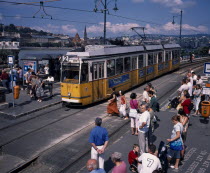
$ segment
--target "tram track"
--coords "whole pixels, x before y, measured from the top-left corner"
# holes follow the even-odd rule
[[[45,111],[44,113],[42,113],[33,117],[28,118],[25,120],[15,123],[9,125],[4,127],[0,128],[0,131],[6,129],[8,129],[9,128],[20,124],[31,120],[39,117],[45,115]],[[206,59],[210,59],[210,57],[205,57],[207,58],[198,59],[200,60],[194,60],[192,63],[190,62],[182,64],[180,64],[180,66],[179,70],[183,68],[190,66],[188,65],[193,65],[197,63],[199,63],[199,64],[206,61]],[[63,108],[61,107],[56,109],[51,111],[49,112],[52,112]],[[162,85],[164,82],[161,83],[155,86],[157,86]],[[57,105],[61,105],[61,103],[59,104],[55,104]],[[44,110],[46,109],[42,109],[38,111]],[[52,107],[56,106],[54,105],[55,106],[50,106]],[[166,81],[169,79],[165,80]],[[172,72],[174,72],[173,70]],[[49,113],[48,111],[47,113]]]
[[[4,146],[9,144],[10,143],[14,142],[14,141],[19,139],[23,137],[31,134],[53,124],[62,120],[66,118],[68,118],[74,115],[75,114],[76,114],[85,110],[86,109],[82,109],[80,110],[75,112],[62,117],[63,118],[60,118],[47,124],[40,127],[29,132],[12,139],[7,142],[0,145],[0,148],[3,148]],[[32,117],[23,121],[11,125],[0,129],[0,132],[7,129],[12,128],[15,126],[25,123],[32,120],[40,117],[46,115],[46,113],[41,113],[43,114],[40,114],[34,117]],[[192,66],[192,68],[194,68],[200,66],[200,62],[201,63],[207,59],[203,60],[202,58],[202,61],[198,61],[194,62],[195,66]],[[61,107],[54,110],[50,110],[52,111],[48,112],[49,113],[53,112],[54,113],[59,110],[63,109],[65,109]],[[169,79],[166,79],[165,82],[161,82],[158,86],[157,84],[156,87],[158,87],[165,83]],[[181,69],[185,68],[186,66],[187,68],[189,64],[192,65],[190,62],[188,65],[184,64],[184,67],[182,65]],[[171,90],[164,94],[166,95],[171,92]],[[159,97],[158,100],[161,100],[163,96],[161,97]],[[182,74],[186,72],[186,71],[183,72],[179,74]],[[195,64],[198,62],[199,62],[199,64]]]
[[[73,113],[68,115],[56,120],[57,121],[54,121],[48,124],[36,129],[37,130],[33,130],[25,134],[13,139],[13,140],[10,141],[6,143],[0,145],[0,149],[1,148],[6,145],[16,140],[17,139],[18,139],[32,133],[44,128],[55,123],[60,121],[73,115],[74,114],[84,111],[86,109],[82,109],[82,110],[77,111],[79,112],[75,112]],[[11,125],[1,128],[0,131],[11,128],[15,126],[19,125],[28,121],[31,121],[32,120],[40,117],[46,115],[45,111],[44,113],[38,115],[25,120]],[[65,109],[61,107],[58,108],[54,110],[49,111],[51,112],[46,112],[49,113],[60,110],[61,109]],[[158,85],[155,86],[158,87],[165,83],[165,82],[169,80],[167,79],[163,82],[162,82]],[[197,63],[197,66],[201,66],[199,64],[201,63],[201,61],[198,65]],[[185,66],[181,68],[187,67],[188,66]],[[184,73],[187,71],[182,72]],[[157,98],[160,99],[162,98]]]
[[[0,145],[0,148],[3,148],[4,146],[9,144],[10,143],[14,142],[14,141],[22,138],[23,137],[33,133],[47,127],[48,126],[49,126],[58,122],[65,119],[65,118],[69,118],[69,117],[73,116],[73,115],[83,111],[85,110],[83,109],[81,110],[80,110],[76,112],[69,114],[68,115],[61,118],[52,122],[47,124],[48,125],[44,125],[36,129],[24,134],[24,135],[19,136],[15,138],[14,138],[11,140],[5,143]],[[19,124],[15,124],[17,125],[21,124],[20,122]],[[35,119],[33,118],[29,120]],[[41,116],[44,114],[40,115]],[[59,110],[58,108],[57,110]],[[12,127],[14,127],[13,125]]]
[[[46,128],[51,125],[64,119],[73,116],[75,114],[79,113],[85,110],[86,109],[82,109],[82,110],[77,111],[71,114],[66,115],[68,116],[63,117],[45,125],[30,132],[13,139],[7,142],[0,146],[2,148],[10,143],[11,143],[19,139],[23,138],[23,137],[31,134],[44,128]],[[11,171],[12,172],[17,172],[26,168],[27,166],[36,161],[37,158],[44,152],[54,147],[54,145],[49,148],[48,148],[44,151],[40,153],[35,157],[32,158],[28,160],[23,164],[17,168]],[[7,127],[2,130],[8,129],[10,128],[21,124],[34,119],[42,116],[46,114],[44,113],[43,113],[39,115],[18,123],[13,126]],[[195,68],[202,65],[200,65],[204,60],[202,61],[200,61],[198,65],[197,63],[199,62],[195,62],[196,65],[191,67],[194,68]],[[68,138],[72,137],[75,134],[71,134],[73,135],[69,136],[61,141],[55,144],[55,145],[59,145],[60,143]],[[157,99],[160,100],[166,95],[172,91],[174,90],[172,89],[165,94],[159,98]],[[52,112],[57,111],[63,108],[59,108],[55,110],[50,111]],[[185,67],[187,67],[192,64],[191,63],[187,66],[185,66],[180,69],[183,69]],[[179,74],[182,74],[186,72],[187,71],[184,71]],[[81,131],[88,127],[86,127],[80,130]],[[163,82],[158,86],[159,87]],[[0,130],[1,132],[1,128]]]

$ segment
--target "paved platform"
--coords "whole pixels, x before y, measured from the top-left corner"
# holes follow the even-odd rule
[[[35,165],[24,171],[26,172],[45,172],[45,173],[57,171],[58,172],[62,169],[73,163],[90,151],[90,145],[88,142],[88,138],[90,130],[94,125],[94,120],[97,116],[104,118],[104,126],[108,129],[111,136],[115,135],[122,128],[128,124],[128,121],[125,121],[117,117],[106,117],[106,110],[107,102],[105,102],[93,107],[90,107],[81,111],[69,110],[62,109],[54,111],[52,110],[44,115],[10,128],[1,130],[0,133],[0,139],[1,145],[4,145],[3,150],[4,154],[17,158],[20,158],[19,166],[23,163],[22,160],[25,162],[35,157],[40,156]],[[176,72],[164,76],[163,78],[154,80],[152,83],[158,90],[158,97],[161,102],[168,98],[172,91],[177,89],[183,76],[180,75],[180,72]],[[129,99],[130,92],[136,92],[140,98],[145,85],[144,85],[126,93],[126,97]],[[115,143],[117,142],[115,137],[113,137]],[[72,111],[70,115],[68,113]]]
[[[15,118],[23,116],[33,112],[38,111],[44,108],[46,108],[59,103],[61,102],[60,93],[60,83],[55,83],[53,92],[54,96],[52,97],[53,98],[49,97],[49,93],[48,90],[45,90],[45,95],[42,102],[38,102],[30,97],[30,95],[27,95],[26,91],[25,90],[21,90],[19,99],[16,99],[15,102],[15,107],[12,107],[13,99],[13,95],[12,93],[8,94],[6,94],[6,102],[9,103],[10,108],[7,108],[0,110],[0,116],[3,116],[7,118]]]

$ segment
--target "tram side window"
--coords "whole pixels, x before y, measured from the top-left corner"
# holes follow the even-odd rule
[[[133,57],[132,60],[132,70],[138,69],[137,68],[137,57]]]
[[[120,59],[116,59],[116,74],[120,74],[123,73],[123,58],[118,58]]]
[[[163,61],[163,54],[164,53],[160,52],[158,54],[158,63],[162,63]]]
[[[126,72],[130,71],[130,65],[131,65],[130,61],[130,57],[125,57],[124,60],[124,67],[125,67],[124,71]]]
[[[166,51],[165,56],[165,61],[168,62],[169,60],[169,52]]]
[[[99,63],[99,79],[104,78],[104,63]]]
[[[180,50],[177,50],[177,58],[178,60],[181,56],[181,54]]]
[[[139,69],[144,67],[144,55],[139,55],[138,58],[138,67]]]
[[[172,58],[173,60],[176,59],[176,51],[174,49],[172,52]]]
[[[107,77],[114,76],[115,74],[115,60],[113,59],[111,60],[107,60]]]
[[[148,54],[148,66],[151,65],[153,65],[154,64],[153,59],[154,61],[153,56],[153,54]]]
[[[153,64],[157,64],[158,58],[158,53],[154,53],[153,62]]]
[[[89,82],[88,81],[88,64],[84,64],[83,62],[81,70],[81,83]]]
[[[98,78],[97,64],[93,64],[93,78],[94,80]]]

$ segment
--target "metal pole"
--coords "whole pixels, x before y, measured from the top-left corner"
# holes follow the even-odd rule
[[[105,0],[104,7],[104,46],[106,43],[106,21],[107,7],[107,0]]]
[[[60,74],[60,84],[62,82],[62,78],[63,68],[63,59],[64,59],[62,55],[61,59],[61,63]]]
[[[182,37],[182,13],[183,11],[181,9],[180,22],[180,47],[181,45],[182,39],[181,41]]]
[[[13,82],[14,80],[13,76],[14,78],[13,74],[12,65],[10,66],[11,68],[10,67],[11,72],[11,76],[12,80],[11,79],[12,85],[11,83],[13,97],[13,107],[15,107],[15,103],[14,94]]]

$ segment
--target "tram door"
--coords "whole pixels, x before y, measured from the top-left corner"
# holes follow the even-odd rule
[[[93,63],[93,101],[95,101],[100,100],[104,98],[104,79],[103,81],[104,75],[104,62],[96,62],[98,63]]]
[[[138,71],[136,70],[137,68],[137,57],[132,57],[132,67],[131,65],[132,69],[131,68],[132,72],[130,73],[131,77],[131,86],[136,86],[138,83]]]

